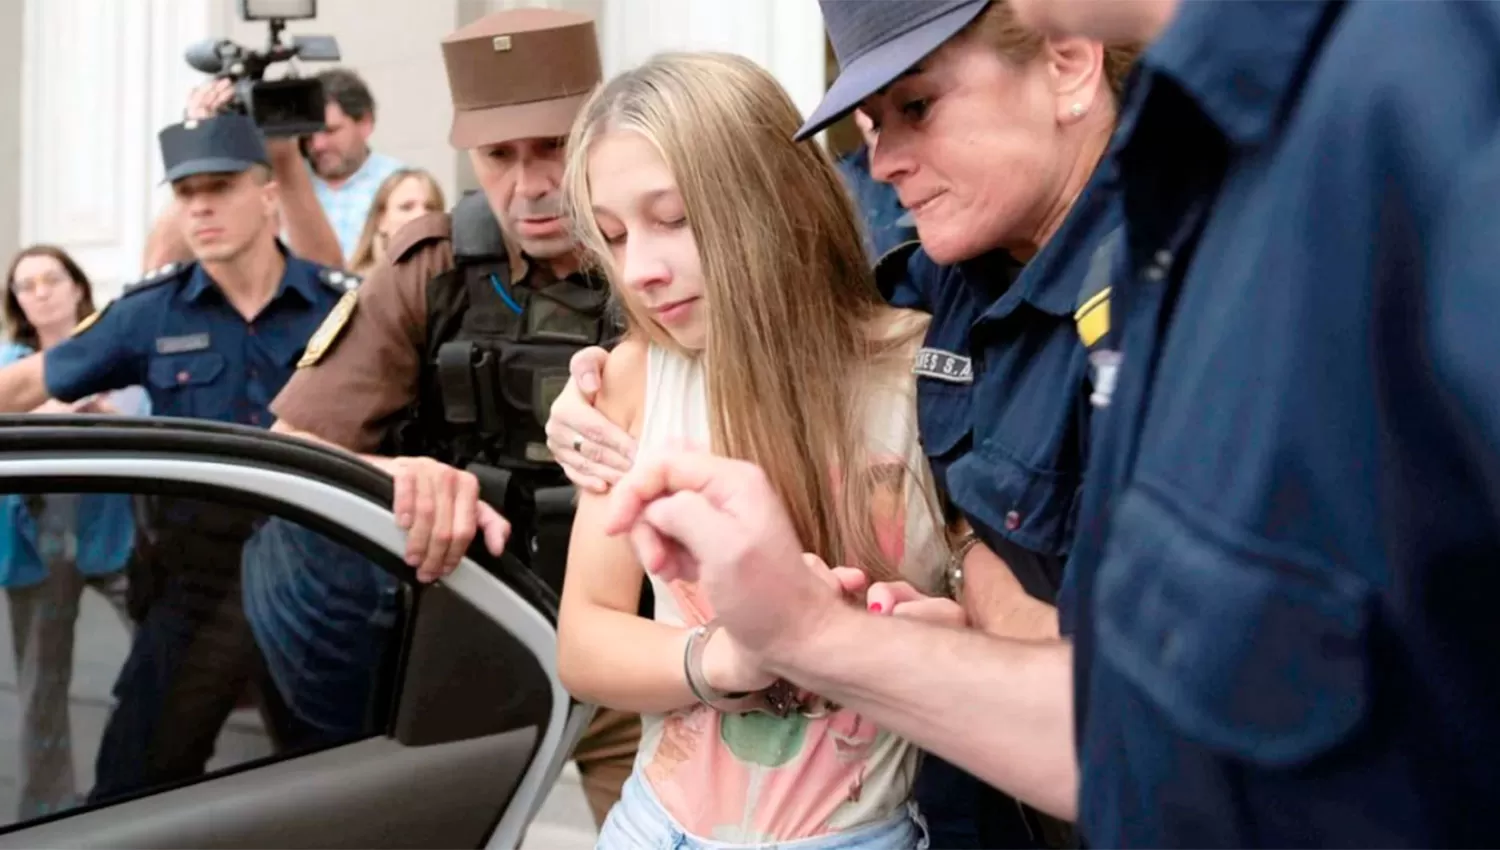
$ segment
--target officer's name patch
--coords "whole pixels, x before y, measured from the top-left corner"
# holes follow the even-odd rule
[[[206,350],[210,348],[210,336],[207,332],[181,336],[157,338],[155,342],[157,353],[164,355]]]
[[[915,375],[958,384],[972,384],[973,380],[971,359],[938,349],[922,348],[917,354],[913,369]]]
[[[339,336],[354,312],[357,296],[357,290],[351,289],[346,291],[307,343],[302,357],[297,364],[298,369],[312,366],[319,362]]]

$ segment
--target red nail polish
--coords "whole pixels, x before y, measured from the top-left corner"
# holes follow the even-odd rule
[[[869,603],[869,611],[876,613],[880,613],[883,611],[883,607],[881,603],[877,602]]]

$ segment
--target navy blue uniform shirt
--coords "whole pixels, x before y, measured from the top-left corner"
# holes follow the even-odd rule
[[[1188,3],[1146,57],[1115,142],[1128,250],[1114,291],[1111,342],[1124,357],[1107,408],[1094,418],[1095,447],[1065,602],[1073,610],[1083,834],[1095,846],[1500,846],[1500,618],[1500,342],[1500,8],[1490,3],[1278,2]]]
[[[1055,235],[1024,268],[1000,250],[954,267],[940,267],[919,250],[892,254],[876,273],[887,299],[895,305],[930,312],[933,318],[916,366],[920,437],[943,499],[968,521],[985,545],[1005,560],[1029,594],[1049,602],[1055,598],[1074,535],[1091,414],[1088,355],[1073,322],[1083,280],[1119,224],[1117,208],[1103,199],[1095,176]],[[1032,828],[1016,822],[1016,805],[947,763],[928,756],[915,791],[931,825],[934,846],[957,847],[1033,846]]]
[[[45,353],[44,372],[49,395],[64,402],[135,384],[144,385],[151,398],[153,415],[200,418],[269,428],[274,419],[267,407],[291,375],[307,341],[355,278],[287,255],[285,273],[276,295],[253,321],[248,321],[233,308],[198,263],[166,267],[131,288],[104,309],[90,325]]]
[[[990,549],[1006,560],[1031,595],[1049,602],[1055,598],[1074,534],[1091,418],[1088,352],[1080,341],[1073,317],[1083,280],[1096,254],[1119,224],[1117,209],[1099,190],[1095,176],[1057,232],[1024,268],[1000,250],[951,267],[938,266],[919,249],[910,255],[904,275],[881,273],[882,289],[893,305],[931,312],[933,318],[916,365],[920,438],[941,492]]]

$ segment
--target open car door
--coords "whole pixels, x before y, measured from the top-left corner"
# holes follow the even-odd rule
[[[393,522],[390,478],[346,453],[246,428],[187,420],[0,416],[0,557],[27,569],[6,573],[15,673],[9,696],[0,682],[0,761],[1,847],[400,848],[516,847],[552,785],[591,711],[568,698],[556,671],[556,594],[514,560],[491,558],[477,542],[455,573],[435,586],[419,586],[403,561],[404,535]],[[72,799],[56,789],[60,758],[71,770]],[[65,633],[74,643],[64,657],[44,649]],[[74,529],[73,549],[57,547],[58,527]],[[62,678],[62,694],[36,684]]]

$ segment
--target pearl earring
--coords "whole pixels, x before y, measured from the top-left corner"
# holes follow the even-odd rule
[[[1075,103],[1070,107],[1070,112],[1073,117],[1081,117],[1085,111],[1084,105],[1080,103]]]

